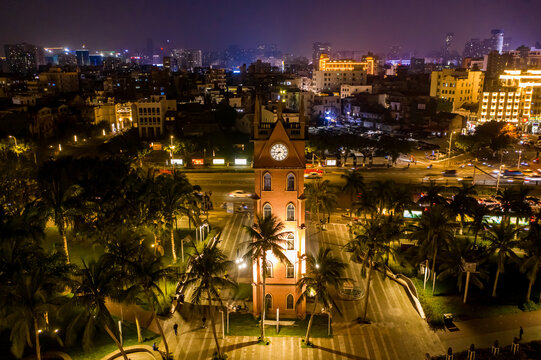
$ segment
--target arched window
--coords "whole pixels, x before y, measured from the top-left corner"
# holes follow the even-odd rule
[[[268,278],[272,278],[273,276],[273,266],[272,262],[267,260],[266,265],[266,277]]]
[[[291,233],[287,236],[286,243],[286,250],[294,250],[295,248],[295,238],[293,233]]]
[[[268,204],[268,203],[264,205],[263,210],[263,214],[264,218],[268,218],[271,217],[272,212],[272,208],[270,204]]]
[[[286,309],[294,309],[294,298],[292,294],[288,294],[286,298]]]
[[[289,204],[287,207],[286,216],[286,221],[294,221],[295,219],[295,207],[293,204]]]
[[[271,310],[273,306],[273,302],[272,295],[270,294],[266,294],[265,298],[266,308],[267,310]]]
[[[295,189],[295,175],[291,173],[287,177],[287,191],[294,191]]]
[[[289,263],[291,264],[286,264],[286,278],[294,278],[295,273],[295,269],[294,264],[293,264]]]
[[[264,179],[263,188],[264,191],[271,191],[271,175],[268,173],[266,173],[263,178]]]

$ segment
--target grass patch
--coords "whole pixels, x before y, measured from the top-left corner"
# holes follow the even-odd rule
[[[486,299],[482,302],[480,298],[473,297],[468,299],[468,303],[463,304],[463,294],[449,295],[442,295],[442,293],[447,293],[450,287],[449,282],[441,281],[436,281],[436,292],[434,296],[432,294],[432,281],[427,281],[426,291],[423,288],[423,280],[416,278],[411,279],[417,288],[418,295],[429,324],[434,328],[443,327],[443,314],[448,313],[452,313],[455,320],[460,321],[468,320],[476,318],[485,318],[522,312],[517,304],[503,304],[499,303],[495,300]],[[474,289],[470,288],[470,291]]]
[[[249,336],[260,337],[260,332],[259,321],[250,314],[233,314],[230,315],[230,331],[229,335],[238,336]],[[276,327],[268,325],[265,328],[265,337],[277,337],[281,336],[286,337],[305,337],[309,319],[309,315],[305,319],[296,321],[295,325],[291,326],[280,326],[279,333],[276,333]],[[327,316],[315,315],[313,322],[310,336],[314,338],[324,338],[328,337],[327,332],[328,320]]]
[[[252,300],[253,296],[252,285],[249,283],[239,283],[237,287],[233,296],[234,301],[235,300],[242,300],[247,299]]]

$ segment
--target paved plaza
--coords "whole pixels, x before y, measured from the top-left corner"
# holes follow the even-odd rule
[[[400,359],[424,359],[426,352],[432,355],[443,354],[444,348],[438,337],[419,316],[411,304],[404,290],[400,285],[389,279],[384,280],[378,272],[373,278],[368,311],[369,324],[359,324],[356,320],[362,313],[362,301],[338,301],[344,316],[333,314],[333,326],[334,336],[330,338],[316,338],[312,340],[315,345],[313,349],[301,348],[301,339],[293,337],[272,337],[270,346],[256,345],[256,337],[227,336],[219,341],[230,359]],[[176,359],[206,359],[211,358],[215,348],[211,327],[202,328],[201,313],[197,307],[186,304],[165,323],[169,345]],[[308,239],[307,243],[308,251],[316,251],[320,245],[328,246],[345,261],[350,264],[347,277],[354,279],[359,286],[364,288],[365,279],[360,276],[360,265],[349,262],[349,254],[342,252],[341,247],[350,239],[345,224],[331,223],[324,232],[309,224],[307,233]],[[231,215],[223,229],[220,244],[231,259],[235,259],[243,250],[239,245],[248,239],[241,226],[251,224],[252,218],[246,213]],[[217,313],[217,331],[221,339],[221,314]],[[176,337],[172,329],[174,323],[179,324],[179,332]]]

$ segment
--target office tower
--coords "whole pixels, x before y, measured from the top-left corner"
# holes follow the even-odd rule
[[[503,49],[504,41],[504,34],[503,30],[499,29],[493,29],[492,31],[491,29],[490,48],[491,46],[490,51],[494,50],[498,51],[501,55]]]
[[[172,49],[172,55],[179,69],[188,70],[192,70],[198,67],[202,67],[202,51],[197,49]]]
[[[39,48],[34,45],[23,43],[18,44],[11,44],[5,45],[5,52],[10,72],[25,76],[33,74],[37,71],[38,66],[44,63],[44,57],[43,48]]]
[[[81,50],[76,50],[75,53],[77,60],[77,65],[79,66],[83,66],[90,65],[89,51],[85,49],[79,49]]]
[[[319,61],[321,54],[326,54],[330,55],[331,53],[331,44],[329,43],[328,43],[317,42],[313,43],[312,64],[313,64],[315,70],[318,70],[319,62]]]

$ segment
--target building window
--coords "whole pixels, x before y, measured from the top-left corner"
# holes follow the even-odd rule
[[[295,268],[293,264],[286,264],[286,277],[289,278],[294,278],[295,270]]]
[[[269,278],[273,278],[273,266],[272,262],[267,260],[266,265],[266,277]]]
[[[268,173],[267,172],[264,176],[264,180],[263,189],[265,191],[271,191],[271,175]]]
[[[287,191],[294,191],[295,189],[295,178],[294,174],[289,174],[287,177]]]
[[[290,233],[287,237],[286,242],[286,249],[289,250],[294,250],[295,248],[295,239],[294,234]]]
[[[294,309],[294,298],[292,294],[288,294],[286,298],[286,309]]]
[[[264,205],[263,210],[263,214],[264,218],[268,218],[271,217],[272,213],[272,209],[270,203],[269,205],[268,203]]]
[[[270,294],[266,294],[265,297],[266,308],[267,310],[271,310],[273,306],[272,301],[272,295]]]
[[[293,204],[290,204],[287,206],[286,221],[294,221],[295,219],[295,208]]]

